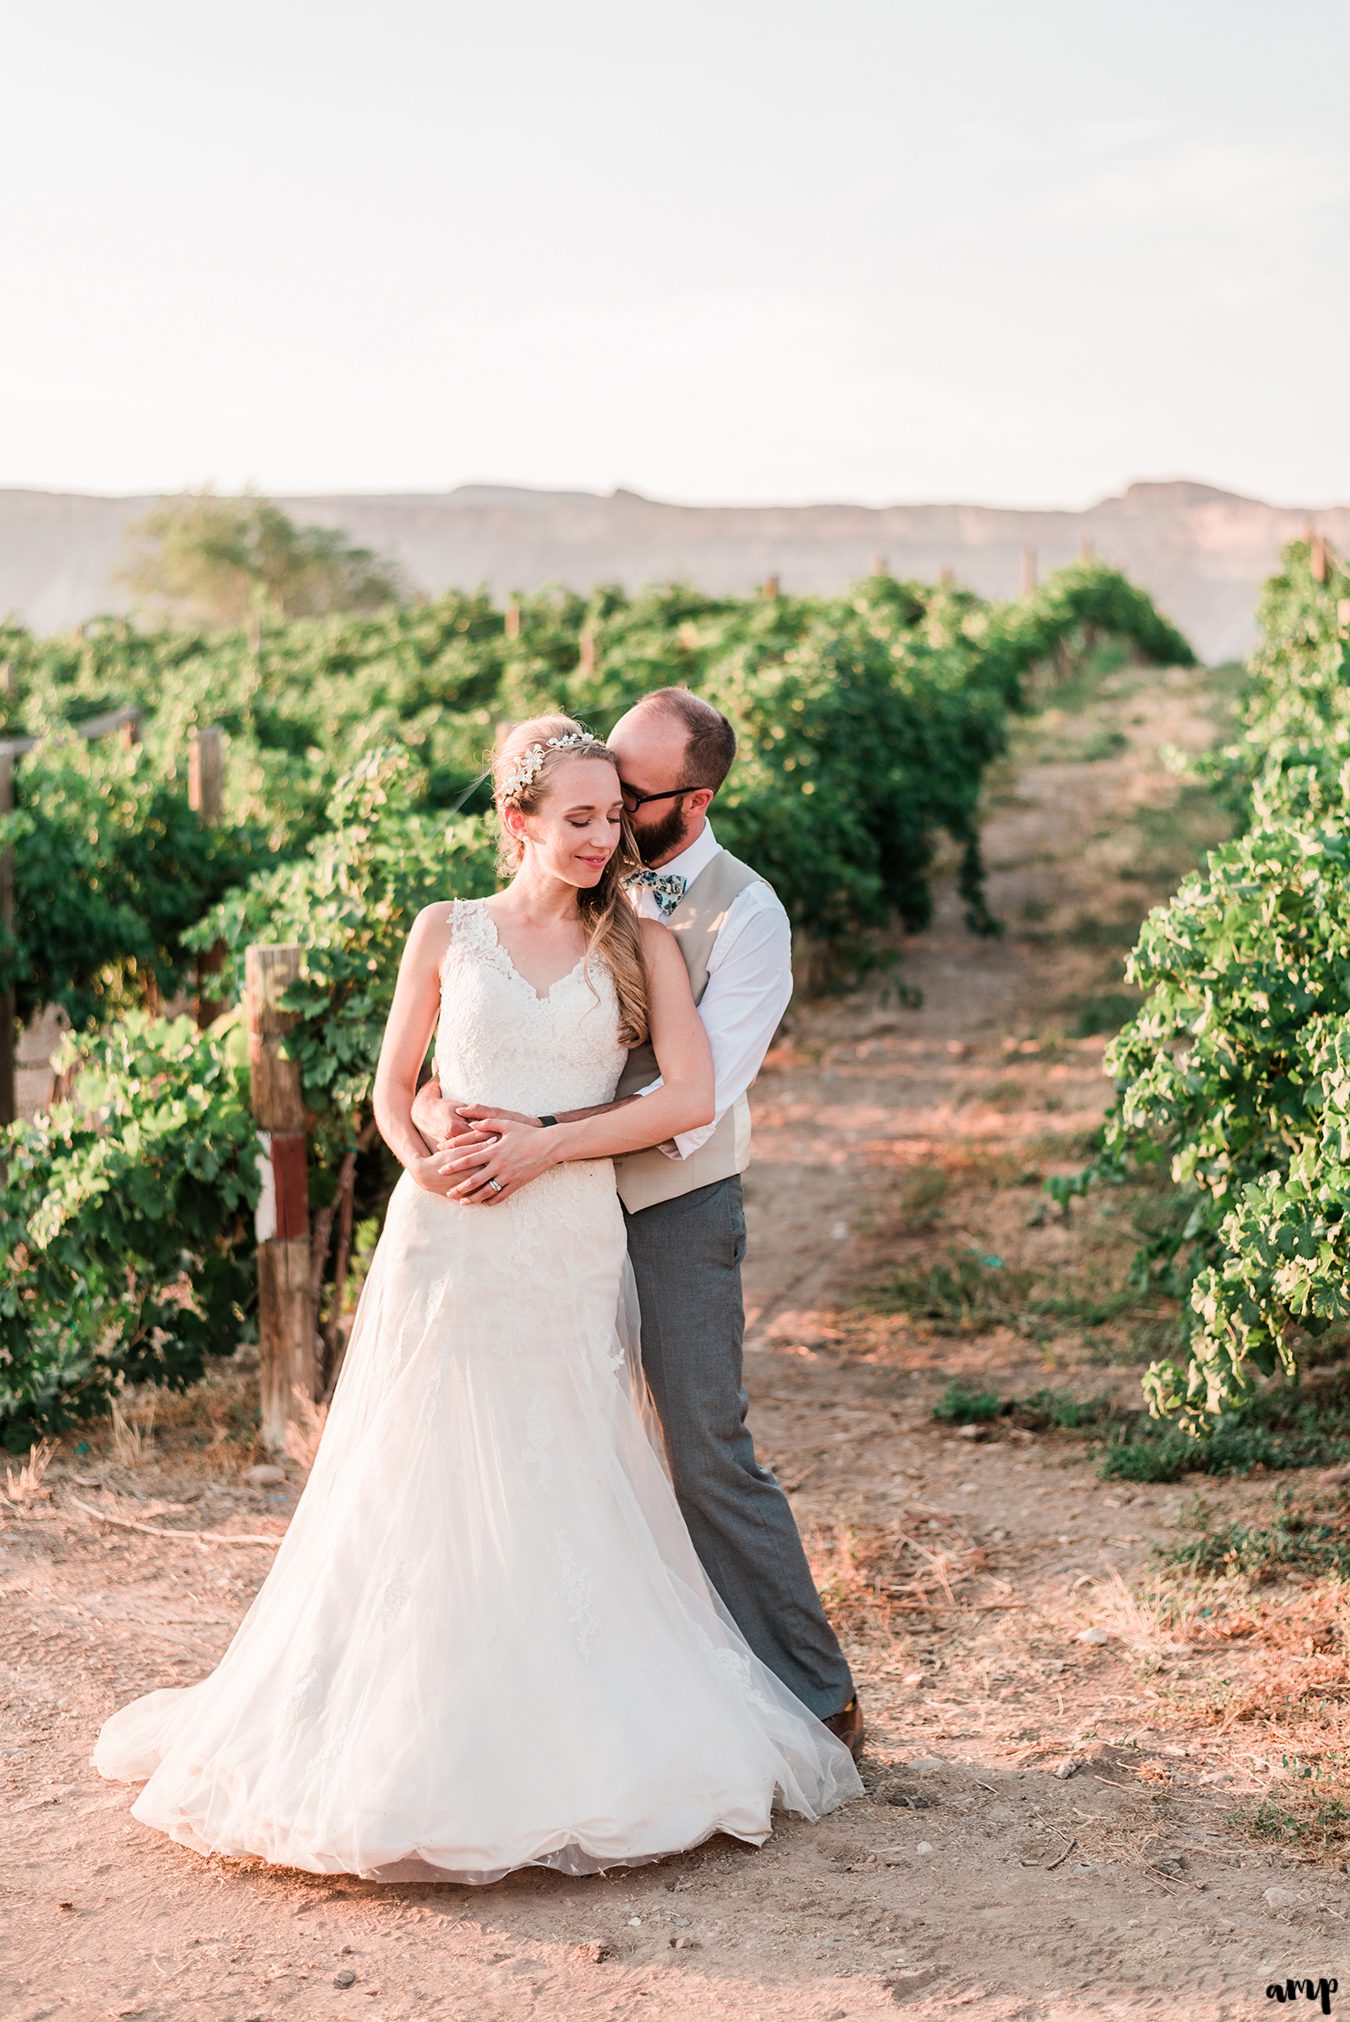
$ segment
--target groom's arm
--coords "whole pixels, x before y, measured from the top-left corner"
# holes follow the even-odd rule
[[[712,1050],[715,1080],[714,1118],[710,1124],[683,1133],[659,1146],[671,1158],[686,1158],[705,1144],[724,1116],[755,1081],[792,995],[791,925],[780,900],[765,883],[755,883],[735,900],[714,946],[708,980],[698,1007]],[[639,1093],[639,1099],[661,1087],[659,1078]]]
[[[538,1118],[504,1110],[494,1105],[463,1103],[444,1095],[433,1061],[430,1069],[425,1068],[412,1104],[412,1120],[419,1131],[435,1149],[472,1130],[480,1119],[490,1114],[510,1117],[517,1122],[536,1123]],[[641,1097],[632,1095],[588,1107],[555,1112],[559,1123],[570,1123],[623,1108]]]

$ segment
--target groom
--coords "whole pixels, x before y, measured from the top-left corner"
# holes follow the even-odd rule
[[[643,1364],[663,1426],[676,1493],[700,1560],[751,1649],[857,1755],[865,1728],[849,1668],[824,1614],[786,1496],[773,1476],[755,1457],[742,1378],[744,1217],[742,1176],[750,1151],[748,1094],[791,995],[790,928],[785,910],[767,882],[717,844],[707,812],[736,755],[735,731],[719,710],[682,688],[653,691],[622,717],[607,740],[618,761],[622,793],[645,867],[629,888],[640,915],[667,922],[679,943],[711,1047],[716,1083],[714,1123],[614,1161],[641,1310]],[[434,1078],[416,1092],[411,1119],[433,1149],[472,1126],[486,1111],[446,1100]],[[653,1051],[646,1045],[631,1051],[612,1107],[642,1099],[661,1080]]]

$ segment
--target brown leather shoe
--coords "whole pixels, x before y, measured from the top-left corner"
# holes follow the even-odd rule
[[[860,1752],[865,1734],[865,1723],[856,1692],[852,1699],[838,1712],[823,1719],[823,1724],[847,1747],[856,1760]]]

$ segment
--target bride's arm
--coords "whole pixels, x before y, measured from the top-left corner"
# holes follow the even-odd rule
[[[439,1008],[439,971],[446,944],[445,907],[436,903],[423,908],[412,922],[402,954],[392,1003],[382,1040],[373,1085],[373,1111],[378,1130],[400,1163],[431,1191],[444,1191],[445,1183],[439,1174],[439,1160],[412,1121],[413,1097]]]
[[[542,1130],[533,1122],[507,1127],[494,1145],[440,1158],[441,1170],[459,1177],[449,1197],[473,1198],[492,1205],[553,1166],[566,1161],[615,1156],[654,1145],[713,1120],[714,1080],[710,1045],[694,1003],[685,964],[671,932],[661,923],[643,921],[643,950],[648,982],[650,1037],[663,1084],[647,1096]],[[500,1192],[488,1187],[491,1179],[499,1180]]]

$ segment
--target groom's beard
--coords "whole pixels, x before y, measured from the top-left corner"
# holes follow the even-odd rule
[[[640,858],[645,865],[651,865],[657,860],[673,853],[683,837],[684,821],[681,803],[675,801],[667,814],[655,823],[634,832]]]

